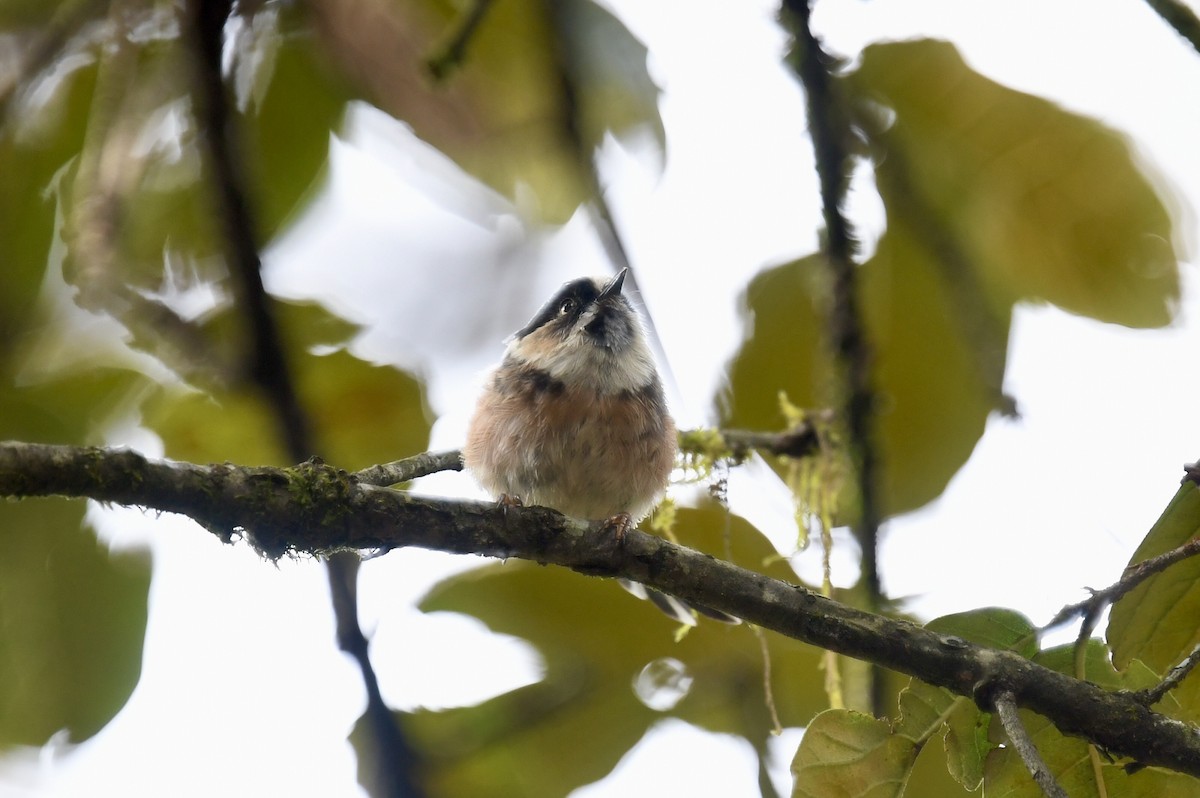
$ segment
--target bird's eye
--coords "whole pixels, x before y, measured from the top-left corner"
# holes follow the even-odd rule
[[[562,301],[559,308],[560,315],[567,315],[574,311],[576,307],[576,300],[572,298],[569,298]]]

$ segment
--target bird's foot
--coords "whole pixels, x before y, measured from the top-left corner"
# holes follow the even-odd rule
[[[618,544],[623,542],[626,534],[633,525],[631,516],[627,513],[621,512],[607,519],[604,523],[605,529],[613,531],[616,540]]]
[[[501,493],[497,500],[497,505],[501,510],[506,521],[509,508],[516,507],[524,507],[522,499],[518,496],[512,495],[505,493]]]

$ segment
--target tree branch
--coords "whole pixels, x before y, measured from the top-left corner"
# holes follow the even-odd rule
[[[1020,719],[1015,698],[1011,692],[1004,691],[995,697],[995,710],[1010,741],[1033,778],[1047,798],[1069,798],[1066,792],[1054,779],[1053,775],[1042,758]]]
[[[209,466],[150,460],[132,451],[5,442],[0,445],[0,496],[23,497],[58,495],[80,497],[189,515],[226,541],[239,534],[269,556],[354,549],[384,550],[408,546],[500,557],[515,557],[567,567],[585,574],[628,578],[688,601],[709,606],[796,639],[906,674],[971,698],[990,711],[993,696],[1009,691],[1018,705],[1044,715],[1063,732],[1085,738],[1147,766],[1159,766],[1200,777],[1200,737],[1195,728],[1152,711],[1130,693],[1111,692],[1038,665],[1014,653],[991,649],[843,605],[807,590],[633,530],[619,543],[602,522],[584,523],[543,507],[497,507],[494,503],[426,498],[362,483],[353,475],[314,460],[291,468]]]
[[[1148,706],[1152,706],[1162,700],[1169,691],[1175,689],[1200,662],[1200,643],[1181,662],[1172,668],[1159,684],[1152,688],[1136,692],[1138,699]]]
[[[1081,632],[1081,637],[1090,636],[1091,629],[1105,607],[1114,603],[1148,578],[1185,559],[1200,554],[1200,538],[1195,538],[1176,548],[1127,567],[1118,581],[1105,589],[1093,591],[1087,599],[1067,606],[1060,610],[1043,628],[1048,630],[1081,616],[1085,619],[1085,628],[1090,625],[1085,636]]]

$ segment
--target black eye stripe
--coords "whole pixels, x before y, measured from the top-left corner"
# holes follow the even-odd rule
[[[564,285],[534,317],[527,325],[515,334],[518,339],[523,338],[548,323],[563,316],[574,317],[585,307],[599,296],[599,291],[594,280],[587,278],[580,278]],[[564,308],[567,303],[573,303],[572,307],[564,312]]]

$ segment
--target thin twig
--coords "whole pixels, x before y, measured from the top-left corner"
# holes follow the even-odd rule
[[[1190,43],[1200,53],[1200,19],[1192,9],[1178,0],[1146,0],[1147,4],[1169,25],[1182,37]]]
[[[1047,798],[1069,798],[1068,794],[1055,780],[1051,772],[1039,753],[1020,719],[1015,697],[1012,692],[1005,691],[998,694],[994,700],[994,707],[1007,734],[1010,741],[1033,778]]]
[[[711,454],[711,447],[698,445],[694,436],[712,433],[720,437],[721,444],[718,448],[730,452],[729,457],[742,460],[749,451],[754,450],[769,454],[802,457],[812,453],[815,437],[810,427],[778,433],[770,433],[740,430],[698,430],[681,432],[681,452]],[[443,471],[459,471],[463,469],[461,450],[455,449],[438,452],[427,452],[387,463],[374,465],[354,473],[354,477],[359,483],[380,486],[396,485]]]
[[[1148,578],[1185,559],[1200,554],[1200,537],[1191,540],[1177,548],[1127,567],[1118,582],[1104,589],[1092,592],[1090,598],[1062,608],[1042,629],[1050,629],[1070,621],[1076,617],[1083,616],[1085,627],[1090,623],[1089,636],[1104,608],[1114,603]]]
[[[442,471],[458,471],[463,469],[461,450],[450,450],[441,452],[427,452],[411,457],[384,464],[371,466],[354,474],[360,483],[384,487],[399,484]]]
[[[1183,680],[1200,662],[1200,644],[1198,644],[1185,659],[1171,669],[1163,680],[1153,688],[1137,692],[1138,699],[1148,706],[1152,706],[1162,700],[1169,691],[1177,687]]]
[[[878,566],[878,529],[880,521],[877,492],[877,464],[873,432],[875,397],[870,384],[871,355],[859,307],[857,284],[856,244],[853,229],[842,209],[852,167],[848,145],[854,136],[829,69],[832,60],[811,30],[809,0],[783,0],[782,14],[793,32],[792,66],[804,86],[807,98],[808,124],[815,154],[825,226],[825,252],[832,281],[828,325],[831,346],[843,376],[842,409],[848,437],[848,448],[857,479],[859,515],[853,529],[860,546],[862,579],[869,610],[878,610],[882,602],[882,589]],[[871,699],[876,715],[885,713],[882,673],[873,673]]]
[[[783,733],[783,729],[774,695],[772,683],[772,662],[767,639],[765,634],[761,628],[755,625],[750,625],[750,629],[758,641],[763,665],[762,671],[764,704],[769,713],[772,724],[771,734],[778,736]]]

